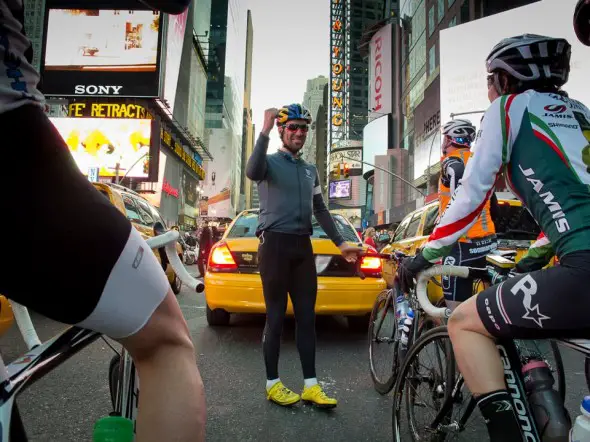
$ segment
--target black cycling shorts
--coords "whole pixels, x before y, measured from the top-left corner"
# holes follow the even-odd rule
[[[456,242],[448,256],[444,257],[443,262],[444,265],[466,266],[480,268],[485,268],[486,264],[486,255],[497,248],[497,243],[495,234],[490,236],[473,239],[468,242]],[[451,276],[443,276],[441,281],[443,294],[446,300],[458,302],[464,302],[473,295],[473,280]]]
[[[569,254],[563,257],[557,266],[517,276],[485,290],[477,295],[477,307],[479,315],[489,333],[498,338],[539,339],[548,338],[566,338],[575,339],[590,338],[590,289],[588,285],[590,278],[590,251],[582,251]]]
[[[145,242],[123,214],[90,183],[75,163],[65,143],[39,106],[27,105],[0,115],[0,126],[2,137],[2,161],[0,211],[1,262],[0,293],[54,320],[95,330],[116,338],[132,335],[141,329],[164,298],[169,288],[169,284],[161,266]]]

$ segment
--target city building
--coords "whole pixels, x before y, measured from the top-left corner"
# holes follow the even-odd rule
[[[241,184],[240,191],[244,196],[245,207],[241,207],[240,210],[245,208],[247,209],[252,208],[252,190],[255,186],[253,182],[246,177],[245,169],[248,159],[252,153],[254,145],[254,138],[251,103],[252,75],[253,34],[253,28],[251,11],[248,9],[247,18],[247,31],[246,50],[244,84],[244,96],[243,113],[244,117],[243,126],[241,173]]]
[[[43,92],[49,97],[48,115],[58,131],[63,137],[81,171],[92,181],[118,183],[141,193],[155,205],[168,225],[177,225],[186,230],[194,229],[199,213],[199,193],[205,174],[204,163],[212,157],[207,147],[204,122],[206,83],[208,69],[207,50],[199,36],[201,27],[209,25],[210,0],[196,0],[184,13],[176,15],[161,14],[131,0],[120,0],[116,9],[107,7],[87,13],[84,9],[67,10],[48,3],[46,12],[35,8],[34,14],[28,14],[27,25],[37,41],[40,37],[44,52],[40,60]],[[109,55],[109,66],[95,70],[89,56],[77,60],[63,59],[72,47],[76,52],[81,38],[94,41],[92,49]],[[134,62],[142,65],[140,70],[121,69],[118,65],[127,67]],[[85,8],[85,3],[81,0],[68,4],[72,8]],[[85,69],[80,69],[79,64],[86,64]],[[96,86],[114,84],[119,86]]]
[[[376,225],[383,221],[394,223],[401,221],[404,215],[423,200],[423,194],[428,199],[435,198],[440,170],[441,124],[450,119],[450,115],[441,116],[440,57],[440,31],[470,21],[532,3],[539,0],[401,0],[388,2],[385,7],[389,12],[389,19],[375,25],[375,29],[366,30],[361,50],[368,54],[371,38],[388,23],[392,25],[392,45],[390,66],[393,86],[393,105],[390,129],[390,147],[403,149],[409,154],[404,161],[405,169],[395,169],[399,178],[391,176],[387,178],[406,187],[406,201],[397,201],[387,196],[379,196],[380,189],[374,185],[378,171],[366,173],[368,201],[366,212],[369,216],[369,225]],[[385,202],[385,206],[376,203],[377,199]],[[402,179],[412,183],[404,185]]]
[[[214,0],[211,5],[211,15],[209,39],[209,75],[207,84],[205,126],[208,144],[214,160],[207,163],[204,187],[204,196],[207,202],[201,206],[207,210],[203,215],[216,218],[233,218],[240,209],[245,206],[245,198],[240,191],[242,180],[242,146],[244,119],[244,94],[248,16],[245,2],[237,0]]]
[[[303,148],[303,159],[309,163],[316,164],[316,154],[317,146],[313,141],[315,132],[316,122],[316,116],[320,107],[324,102],[324,90],[329,80],[327,77],[319,75],[319,77],[307,80],[307,86],[302,103],[310,112],[314,120],[307,135],[307,138]]]

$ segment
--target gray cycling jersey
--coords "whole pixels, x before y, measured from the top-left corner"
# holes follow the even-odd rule
[[[247,177],[257,182],[260,202],[259,224],[257,230],[257,234],[263,231],[269,231],[301,235],[312,235],[312,213],[331,240],[338,246],[345,241],[336,226],[324,202],[321,192],[321,188],[316,167],[283,151],[267,155],[269,137],[260,134],[246,168]]]
[[[24,13],[22,0],[0,0],[0,61],[0,113],[14,109],[26,104],[42,105],[44,98],[37,88],[39,76],[30,63],[32,56],[31,43],[25,35],[23,29]]]

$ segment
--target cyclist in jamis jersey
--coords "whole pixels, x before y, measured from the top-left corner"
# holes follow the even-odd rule
[[[206,411],[203,384],[196,365],[196,357],[188,326],[161,266],[137,230],[82,174],[71,156],[66,144],[44,113],[44,98],[37,87],[39,76],[31,64],[32,55],[31,44],[23,32],[24,12],[23,0],[0,0],[0,99],[0,131],[2,135],[2,162],[0,210],[0,230],[3,234],[0,285],[0,293],[54,320],[98,331],[118,340],[130,352],[138,371],[141,387],[137,425],[137,441],[202,441],[204,437]],[[15,224],[15,215],[23,210],[35,214],[42,214],[44,230],[41,242],[46,250],[51,251],[51,258],[32,270],[20,252],[38,246],[36,238],[11,233],[17,229],[29,231],[39,222],[33,217],[21,217]],[[190,0],[154,0],[167,13],[180,13],[188,7]],[[26,158],[27,178],[23,177],[22,161]],[[36,195],[25,202],[22,196]],[[153,0],[143,0],[147,5],[153,5]],[[54,294],[48,297],[48,288]]]
[[[485,114],[475,143],[474,154],[467,166],[461,185],[421,253],[404,261],[397,272],[404,289],[411,287],[415,275],[445,254],[474,222],[493,192],[497,176],[503,170],[511,189],[529,210],[553,246],[561,265],[513,277],[484,291],[461,304],[450,318],[448,326],[458,365],[471,392],[476,396],[493,442],[521,441],[520,429],[514,409],[505,383],[503,366],[493,338],[539,339],[556,337],[571,338],[588,338],[590,334],[590,291],[587,287],[590,269],[590,173],[582,155],[590,142],[585,126],[590,119],[590,110],[583,104],[569,97],[561,89],[569,77],[571,48],[565,39],[534,35],[523,35],[505,39],[495,46],[487,58],[488,94],[492,104]]]

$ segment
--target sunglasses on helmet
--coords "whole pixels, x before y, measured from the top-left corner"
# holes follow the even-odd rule
[[[470,140],[472,139],[461,137],[450,137],[451,141],[456,144],[460,145],[471,146],[472,141]]]
[[[310,127],[306,124],[296,124],[290,123],[292,124],[285,124],[284,126],[287,130],[291,132],[295,132],[298,130],[300,130],[304,132],[308,132],[309,128]]]

